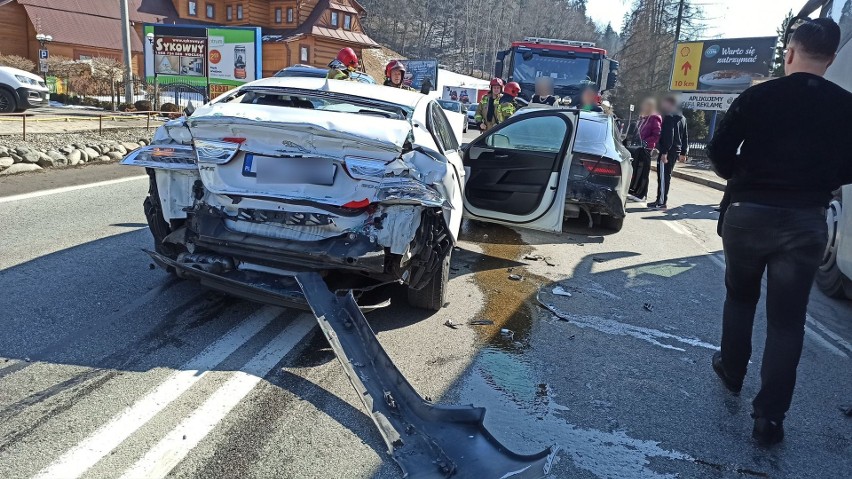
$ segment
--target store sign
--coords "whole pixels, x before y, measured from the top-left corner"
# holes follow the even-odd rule
[[[675,51],[670,89],[674,91],[698,91],[741,92],[751,86],[753,82],[768,77],[774,58],[777,37],[756,37],[750,38],[709,40],[677,43]]]
[[[262,62],[260,49],[261,41],[259,28],[251,27],[222,27],[210,28],[193,25],[177,25],[147,24],[144,28],[144,37],[153,32],[153,42],[145,42],[145,69],[147,80],[152,81],[157,77],[161,85],[172,83],[184,83],[194,88],[207,89],[210,99],[243,84],[260,78]]]
[[[155,36],[154,43],[154,70],[157,75],[170,75],[200,77],[206,76],[206,59],[207,39],[194,37]]]
[[[740,94],[724,94],[692,93],[682,93],[680,98],[681,108],[685,109],[694,110],[721,111],[727,111],[732,103]]]

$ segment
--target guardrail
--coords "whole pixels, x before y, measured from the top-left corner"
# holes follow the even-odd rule
[[[104,128],[103,124],[104,120],[111,121],[134,120],[140,120],[144,118],[146,122],[145,128],[150,130],[151,126],[151,119],[163,116],[170,118],[176,118],[182,116],[182,113],[161,111],[137,111],[135,112],[109,112],[108,114],[72,116],[45,116],[29,114],[25,112],[13,113],[0,113],[0,122],[20,121],[23,140],[26,141],[27,133],[27,124],[36,123],[53,122],[94,121],[98,121],[98,134],[102,136]]]

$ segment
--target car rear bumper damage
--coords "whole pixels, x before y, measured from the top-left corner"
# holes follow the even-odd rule
[[[594,214],[603,214],[619,218],[626,216],[626,212],[623,200],[614,188],[608,186],[604,186],[587,180],[572,180],[568,182],[568,188],[566,198],[566,203],[578,205],[583,208]]]

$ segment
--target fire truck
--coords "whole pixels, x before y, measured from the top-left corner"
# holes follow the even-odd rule
[[[606,50],[596,47],[594,43],[590,42],[532,37],[527,37],[522,41],[513,42],[508,50],[498,52],[495,68],[495,76],[519,83],[521,87],[521,97],[529,100],[534,93],[536,79],[543,76],[552,77],[554,84],[555,94],[561,97],[570,97],[575,103],[582,87],[592,83],[600,93],[616,88],[618,76],[618,62],[607,57]]]

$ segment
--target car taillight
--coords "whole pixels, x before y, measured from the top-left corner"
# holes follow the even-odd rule
[[[344,160],[344,166],[347,172],[353,179],[379,181],[385,176],[387,162],[379,160],[347,156]]]
[[[575,155],[575,159],[589,174],[607,176],[621,176],[621,167],[620,163],[607,158],[588,155]]]
[[[205,140],[197,139],[193,141],[197,157],[199,163],[209,163],[222,165],[227,163],[236,155],[241,143],[246,140],[243,138],[228,138],[224,141],[212,140]],[[242,140],[240,141],[229,141],[227,140]]]

